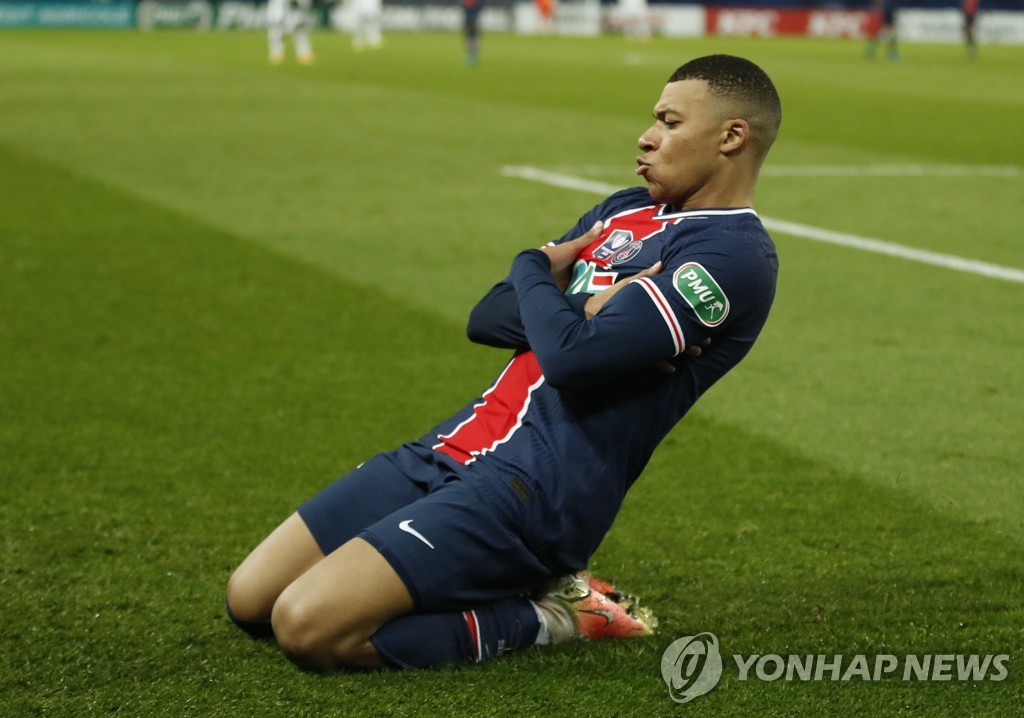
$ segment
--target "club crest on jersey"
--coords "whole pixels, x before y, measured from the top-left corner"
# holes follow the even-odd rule
[[[643,240],[634,240],[616,253],[611,259],[611,265],[618,265],[626,263],[637,255],[642,250],[643,244]]]
[[[707,270],[700,263],[690,262],[678,268],[673,277],[674,287],[684,299],[693,309],[698,319],[707,326],[717,326],[727,317],[729,310],[729,301],[724,292]]]

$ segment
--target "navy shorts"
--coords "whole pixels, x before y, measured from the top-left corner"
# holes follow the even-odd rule
[[[328,554],[355,536],[366,540],[383,555],[406,585],[419,612],[460,610],[528,593],[555,577],[532,553],[521,538],[522,526],[529,521],[523,506],[513,498],[505,502],[489,491],[481,491],[474,480],[461,480],[440,467],[418,459],[410,460],[411,452],[403,448],[394,453],[378,455],[330,485],[300,507],[298,511],[324,553]],[[405,451],[398,463],[393,457]]]

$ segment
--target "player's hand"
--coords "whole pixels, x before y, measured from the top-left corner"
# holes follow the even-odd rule
[[[551,272],[553,280],[562,292],[566,290],[570,281],[573,267],[579,255],[592,243],[598,239],[603,228],[603,222],[597,221],[590,230],[579,238],[555,245],[546,246],[541,248],[548,256],[551,264]]]
[[[708,347],[711,343],[711,338],[707,337],[700,342],[687,347],[683,352],[683,356],[694,357],[699,357],[702,353],[702,349]]]
[[[683,356],[690,357],[697,357],[701,356],[703,348],[709,347],[712,338],[708,337],[698,343],[688,346],[682,353]],[[655,363],[655,367],[666,373],[673,374],[676,370],[675,364],[669,360],[660,360]]]
[[[584,306],[584,314],[586,319],[592,319],[616,293],[628,284],[638,279],[656,275],[661,271],[663,265],[660,260],[650,267],[632,276],[617,282],[610,287],[589,297]]]

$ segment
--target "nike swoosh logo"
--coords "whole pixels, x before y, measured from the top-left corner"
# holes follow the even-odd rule
[[[411,527],[412,520],[405,520],[400,522],[398,526],[400,530],[410,534],[418,539],[428,546],[431,549],[435,549],[434,545],[416,530]]]
[[[580,610],[579,613],[585,613],[602,616],[606,621],[606,625],[609,625],[613,623],[615,619],[615,615],[612,611],[605,609],[591,609],[589,610]]]

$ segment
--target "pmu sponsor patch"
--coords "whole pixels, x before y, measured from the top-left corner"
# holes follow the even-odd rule
[[[729,301],[724,292],[707,270],[700,263],[690,262],[678,268],[673,277],[674,287],[693,309],[698,319],[707,326],[712,327],[721,324],[729,313]]]

